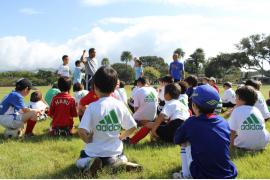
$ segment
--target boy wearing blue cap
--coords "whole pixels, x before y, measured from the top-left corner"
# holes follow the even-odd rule
[[[184,122],[182,126],[178,128],[175,134],[174,141],[175,144],[181,144],[182,173],[173,173],[173,178],[201,178],[205,179],[212,178],[218,179],[229,178],[234,178],[237,176],[237,172],[236,168],[230,159],[229,153],[230,139],[230,129],[228,123],[221,117],[213,113],[219,102],[220,98],[216,90],[208,85],[203,85],[198,87],[197,87],[192,96],[192,108],[195,115]]]

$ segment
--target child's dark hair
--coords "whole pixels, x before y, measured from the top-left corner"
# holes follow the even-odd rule
[[[257,100],[258,100],[258,96],[256,90],[251,86],[245,86],[241,87],[236,90],[236,94],[240,100],[244,101],[245,103],[245,105],[254,106]]]
[[[136,61],[139,65],[140,67],[142,65],[142,61],[140,59],[136,59]]]
[[[167,75],[161,78],[161,82],[168,83],[169,84],[174,82],[173,79],[173,77],[169,75]]]
[[[62,58],[63,62],[64,60],[64,59],[68,57],[68,55],[63,55]]]
[[[188,84],[188,85],[192,87],[196,87],[198,84],[198,80],[196,76],[192,75],[190,76],[188,76],[185,80]]]
[[[254,89],[259,90],[260,88],[260,84],[258,83],[259,82],[254,80],[250,79],[246,81],[245,85],[248,86],[252,86]]]
[[[229,82],[225,82],[223,85],[223,88],[225,86],[231,88],[232,86],[233,85]]]
[[[61,92],[69,92],[71,88],[71,85],[72,83],[70,79],[66,77],[60,77],[58,80],[58,87]]]
[[[75,83],[73,86],[73,92],[75,92],[83,90],[83,85],[80,83]]]
[[[89,52],[89,54],[95,51],[95,48],[90,48],[88,52]]]
[[[172,83],[167,85],[166,84],[164,94],[169,94],[172,99],[178,99],[181,92],[181,87],[176,83]]]
[[[34,91],[36,92],[32,92],[30,97],[30,101],[33,102],[37,102],[41,100],[42,100],[42,93],[39,91]]]
[[[126,87],[125,86],[125,82],[124,81],[120,81],[119,87],[122,88]]]
[[[79,60],[78,59],[75,63],[75,65],[76,67],[80,65],[81,61]]]
[[[117,84],[118,79],[118,75],[117,73],[112,67],[108,66],[103,66],[98,69],[93,78],[93,82],[96,87],[100,92],[105,93],[110,93],[114,92],[115,88]]]
[[[195,104],[199,110],[200,113],[205,114],[209,114],[214,113],[215,109],[211,109],[197,105],[198,104]]]
[[[54,82],[52,85],[52,88],[58,89],[58,82]]]
[[[185,94],[188,87],[188,85],[185,81],[181,81],[178,83],[181,88],[181,94]]]
[[[143,85],[149,84],[149,81],[147,77],[141,77],[137,79],[137,83],[141,83]]]

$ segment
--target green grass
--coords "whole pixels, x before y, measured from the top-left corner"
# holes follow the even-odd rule
[[[78,158],[80,150],[84,147],[84,143],[77,137],[63,138],[52,138],[47,135],[49,124],[49,120],[37,124],[34,131],[37,136],[26,139],[3,139],[3,133],[4,129],[0,127],[0,177],[3,178],[90,178],[82,175],[76,168],[74,164],[75,160]],[[172,171],[173,172],[180,169],[180,151],[178,146],[173,145],[156,143],[150,142],[149,138],[147,138],[135,146],[125,146],[124,151],[130,161],[136,162],[144,166],[144,170],[141,172],[131,172],[129,173],[120,171],[116,173],[106,169],[99,173],[99,178],[171,178]],[[239,173],[238,178],[270,178],[270,173],[269,169],[270,165],[270,149],[268,145],[267,149],[261,152],[253,153],[247,153],[240,151],[232,152],[232,158],[237,167]],[[11,91],[11,88],[0,88],[0,98]],[[268,91],[270,86],[263,86],[262,91],[266,98],[268,97]],[[40,87],[40,89],[44,95],[48,87]],[[267,126],[268,130],[270,130],[270,124],[268,121]],[[75,119],[76,125],[78,125],[78,119]],[[26,101],[30,100],[28,95]],[[130,87],[127,91],[130,93]]]

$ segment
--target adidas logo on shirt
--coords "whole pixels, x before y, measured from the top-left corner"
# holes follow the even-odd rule
[[[243,123],[241,126],[241,130],[262,130],[263,128],[263,127],[260,123],[257,118],[254,114],[251,114]]]
[[[109,112],[110,113],[103,118],[105,119],[102,119],[96,127],[96,130],[99,131],[104,131],[102,132],[109,131],[119,131],[121,127],[119,123],[118,118],[116,114],[115,110],[113,110]]]
[[[156,100],[156,98],[153,92],[152,92],[147,96],[145,97],[144,101],[147,102],[155,102]]]

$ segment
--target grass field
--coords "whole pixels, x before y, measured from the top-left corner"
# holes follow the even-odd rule
[[[84,146],[83,142],[78,137],[62,138],[53,138],[48,136],[47,134],[50,121],[48,120],[37,124],[34,132],[37,136],[26,139],[3,139],[3,133],[4,129],[0,127],[0,178],[90,178],[82,175],[76,168],[74,164],[75,161],[78,157],[80,151]],[[181,168],[180,157],[180,151],[178,146],[167,144],[155,143],[151,143],[148,137],[137,145],[133,146],[125,146],[124,151],[130,161],[136,162],[142,165],[145,169],[141,172],[132,172],[128,173],[119,171],[120,172],[113,172],[108,169],[106,169],[99,173],[99,178],[171,178],[171,173]],[[231,152],[231,154],[233,161],[236,165],[239,173],[238,178],[270,178],[270,148],[268,145],[267,149],[261,152],[253,153],[247,153],[240,151]],[[0,98],[11,91],[12,88],[0,88]],[[263,86],[262,92],[267,99],[270,86]],[[39,87],[43,94],[47,91],[48,87]],[[270,130],[270,124],[268,121],[267,126],[268,130]],[[78,119],[75,119],[76,125],[78,125]],[[26,103],[29,99],[29,95],[26,100]],[[129,87],[127,92],[130,92]]]

